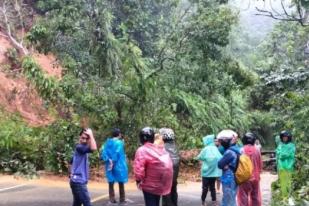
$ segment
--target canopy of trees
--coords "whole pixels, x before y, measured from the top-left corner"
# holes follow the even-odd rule
[[[132,157],[138,144],[137,139],[138,130],[145,126],[174,128],[181,149],[197,148],[202,146],[201,138],[207,134],[216,133],[225,128],[231,128],[237,131],[240,135],[249,130],[256,132],[267,147],[274,148],[274,136],[284,129],[289,130],[294,134],[298,153],[297,171],[299,175],[295,177],[293,195],[298,200],[308,197],[308,178],[308,160],[304,155],[308,150],[308,140],[309,128],[307,122],[309,116],[308,69],[309,59],[308,27],[304,26],[305,17],[298,21],[283,21],[277,24],[269,35],[262,42],[244,43],[242,39],[255,33],[245,33],[238,25],[238,13],[225,1],[213,0],[209,1],[197,0],[182,1],[178,0],[114,0],[54,0],[10,1],[0,0],[0,28],[4,35],[16,42],[15,46],[24,57],[22,63],[25,76],[32,82],[58,119],[47,128],[31,128],[24,124],[19,124],[21,135],[9,132],[17,125],[18,117],[5,118],[5,113],[0,119],[7,124],[0,124],[0,130],[6,138],[0,138],[0,151],[6,154],[0,160],[0,170],[15,172],[34,171],[40,169],[47,169],[61,173],[65,171],[78,130],[81,117],[87,117],[89,126],[93,128],[99,141],[103,141],[109,134],[113,126],[121,128],[126,137],[128,155]],[[44,76],[28,50],[31,46],[43,53],[54,53],[64,69],[62,79],[58,81]],[[31,148],[22,148],[19,141],[33,145],[43,145],[49,142],[48,147],[40,147],[31,152]],[[10,23],[4,20],[17,13],[18,18]],[[26,36],[14,34],[18,30],[25,32]],[[306,16],[306,7],[302,6],[305,1],[301,1],[301,8]],[[30,11],[34,13],[31,17],[24,15]],[[41,158],[48,159],[44,163]],[[11,162],[12,158],[17,164]]]

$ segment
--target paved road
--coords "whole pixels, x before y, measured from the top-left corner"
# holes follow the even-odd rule
[[[70,188],[66,181],[52,180],[48,180],[24,181],[16,180],[11,177],[0,177],[0,206],[70,206],[72,203],[72,197]],[[179,206],[200,206],[201,183],[190,182],[190,183],[179,184],[178,190],[179,192]],[[93,206],[103,206],[108,205],[108,198],[107,185],[103,183],[89,183],[89,189]],[[128,205],[140,206],[144,205],[142,193],[136,189],[134,183],[129,183],[126,185]],[[262,178],[262,183],[263,205],[270,205],[269,202],[271,196],[270,191],[270,184],[275,178],[275,176],[264,175]],[[217,197],[220,201],[222,195],[218,193]],[[206,198],[210,202],[210,193]],[[116,191],[118,188],[116,184]]]

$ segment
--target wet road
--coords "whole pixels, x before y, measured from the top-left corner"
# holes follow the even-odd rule
[[[65,181],[56,181],[51,180],[47,181],[42,180],[30,181],[22,181],[11,178],[5,178],[0,176],[0,206],[70,206],[72,203],[72,195],[68,183]],[[201,204],[200,198],[201,188],[201,183],[192,182],[188,182],[183,184],[179,184],[178,190],[179,196],[179,206],[200,206]],[[104,183],[90,183],[88,187],[91,197],[94,206],[103,206],[108,205],[108,196],[107,185]],[[136,189],[134,182],[126,184],[126,194],[128,205],[140,206],[144,205],[142,192]],[[270,205],[270,200],[271,196],[270,191],[270,183],[275,180],[276,176],[268,174],[263,174],[261,185],[263,197],[263,205]],[[221,194],[217,194],[218,201],[222,198]],[[208,194],[207,200],[210,204],[210,194]],[[114,189],[117,191],[118,187],[116,184]],[[116,196],[119,194],[116,191]]]

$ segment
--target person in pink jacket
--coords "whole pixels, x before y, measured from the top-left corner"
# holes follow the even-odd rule
[[[137,150],[135,154],[134,165],[134,173],[136,181],[138,188],[142,190],[144,195],[145,206],[159,206],[161,196],[169,194],[171,190],[173,175],[173,164],[168,152],[165,150],[163,145],[154,145],[154,131],[151,127],[146,127],[141,130],[139,137],[142,145]]]
[[[250,132],[247,132],[244,136],[242,140],[244,145],[242,153],[247,155],[251,159],[253,166],[253,172],[251,178],[246,182],[240,185],[238,191],[237,196],[238,206],[261,206],[262,204],[261,198],[260,183],[260,174],[262,170],[262,162],[261,153],[259,149],[255,147],[256,135]]]

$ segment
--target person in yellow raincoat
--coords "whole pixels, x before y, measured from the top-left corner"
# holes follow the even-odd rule
[[[280,136],[281,144],[279,144],[276,150],[276,154],[278,167],[279,180],[281,192],[282,197],[287,197],[289,194],[291,186],[291,182],[292,174],[294,170],[295,156],[295,152],[296,150],[295,145],[292,141],[292,134],[287,131],[281,131]]]

